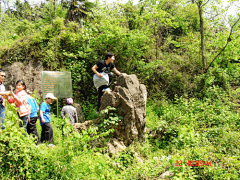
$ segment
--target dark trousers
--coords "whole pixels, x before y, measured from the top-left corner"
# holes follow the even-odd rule
[[[29,135],[31,134],[35,135],[33,136],[38,138],[37,143],[40,143],[39,136],[37,131],[36,124],[38,117],[30,117],[30,122],[28,122],[27,127],[27,132]]]
[[[105,92],[102,92],[103,89],[108,88],[109,88],[110,84],[112,83],[113,77],[112,73],[108,73],[109,79],[109,85],[104,85],[99,87],[98,90],[98,104],[97,111],[99,111],[101,104],[101,98],[104,93]]]
[[[25,115],[27,116],[23,116],[19,118],[23,121],[19,121],[19,127],[24,127],[25,132],[27,132],[27,127],[29,115]]]
[[[42,125],[41,140],[41,142],[48,141],[49,141],[50,144],[53,143],[53,131],[51,126],[49,122],[46,122],[46,123]]]

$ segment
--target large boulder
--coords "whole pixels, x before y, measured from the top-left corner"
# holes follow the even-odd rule
[[[117,82],[114,85],[112,91],[104,93],[101,100],[101,104],[100,111],[110,106],[116,108],[118,116],[124,117],[116,128],[114,132],[114,137],[123,141],[126,145],[130,144],[134,139],[144,140],[144,131],[146,124],[146,111],[147,91],[145,85],[139,83],[139,81],[135,74],[129,75],[124,74],[119,77]]]

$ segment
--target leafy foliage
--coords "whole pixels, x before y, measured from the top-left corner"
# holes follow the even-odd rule
[[[179,179],[235,179],[238,177],[239,165],[239,113],[235,113],[239,106],[231,102],[230,98],[225,94],[214,89],[209,89],[208,93],[212,95],[203,100],[192,98],[176,97],[174,102],[168,100],[154,101],[150,100],[147,105],[147,126],[151,131],[146,135],[146,143],[135,142],[126,149],[120,152],[119,156],[109,157],[104,146],[97,147],[92,144],[96,140],[103,140],[111,131],[107,130],[120,121],[114,113],[115,109],[110,107],[101,113],[107,115],[100,124],[102,132],[99,132],[97,127],[91,127],[86,131],[80,133],[73,131],[68,119],[63,120],[52,116],[52,125],[54,133],[54,141],[55,147],[51,148],[43,144],[36,146],[34,138],[30,136],[25,137],[23,128],[19,128],[17,123],[18,119],[15,107],[8,103],[6,107],[7,115],[5,125],[6,129],[1,131],[0,138],[0,161],[1,163],[0,174],[1,179],[7,179],[11,178],[20,179],[44,179],[48,178],[55,179],[76,179],[80,177],[83,179],[95,178],[102,179],[131,179],[144,178],[148,179],[157,178],[165,171],[169,171],[175,173],[172,178]],[[199,160],[211,162],[211,166],[190,166],[188,162]],[[237,96],[237,90],[232,92],[233,96]],[[182,166],[176,166],[180,160]],[[64,140],[62,134],[62,126],[63,124]],[[41,131],[38,123],[38,132]],[[213,93],[215,98],[211,99]],[[101,143],[106,143],[106,139]]]
[[[65,20],[66,22],[73,21],[74,21],[80,24],[80,25],[84,24],[80,21],[82,20],[82,21],[88,17],[88,13],[92,11],[90,9],[94,7],[94,3],[84,0],[71,0],[69,8],[66,15]]]
[[[99,125],[99,127],[100,131],[104,131],[116,128],[116,126],[120,123],[123,118],[124,117],[119,116],[119,118],[117,114],[117,109],[113,107],[108,106],[108,107],[100,112],[100,117],[98,121]]]
[[[125,4],[98,4],[90,9],[92,13],[86,13],[86,5],[75,7],[77,1],[73,1],[71,8],[66,0],[57,5],[57,18],[53,20],[54,12],[51,1],[38,7],[32,7],[26,2],[17,2],[15,11],[8,10],[0,26],[0,54],[1,66],[18,61],[26,62],[31,61],[42,62],[46,70],[72,71],[74,97],[82,106],[87,120],[98,118],[95,112],[97,92],[93,86],[91,68],[97,61],[101,60],[106,52],[111,51],[116,54],[116,67],[122,72],[130,74],[136,74],[140,81],[147,86],[149,101],[147,105],[147,131],[145,143],[135,142],[118,156],[114,157],[109,157],[104,146],[94,146],[94,142],[106,143],[113,127],[122,121],[115,113],[115,109],[110,108],[106,109],[98,127],[93,126],[81,133],[74,132],[67,119],[63,120],[53,115],[52,120],[55,147],[51,148],[43,144],[36,146],[35,139],[30,136],[25,137],[24,131],[18,127],[18,118],[15,108],[9,104],[6,108],[7,114],[5,125],[6,129],[0,132],[0,179],[158,179],[162,173],[167,171],[174,172],[173,179],[238,179],[240,170],[239,153],[239,105],[234,103],[239,99],[239,28],[234,29],[229,40],[229,25],[222,22],[221,17],[210,14],[204,14],[205,50],[206,63],[210,62],[228,41],[229,43],[223,53],[218,56],[206,73],[202,72],[202,64],[199,49],[200,39],[197,7],[193,4],[185,1],[174,0],[166,1],[144,0],[135,5],[130,1]],[[211,166],[187,166],[190,160],[201,160],[211,162]],[[66,17],[71,19],[70,13],[83,25],[72,21],[65,24]],[[229,22],[233,24],[238,17],[230,17]],[[174,166],[180,159],[183,166]],[[40,133],[42,129],[38,123],[37,128]],[[211,12],[219,12],[217,7]],[[64,141],[62,134],[62,129],[64,133]]]

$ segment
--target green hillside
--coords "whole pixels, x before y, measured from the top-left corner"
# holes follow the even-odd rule
[[[68,138],[63,141],[61,128],[63,120],[53,115],[54,147],[50,148],[44,144],[36,146],[33,137],[25,137],[22,131],[15,122],[18,118],[14,107],[7,104],[6,130],[0,131],[0,179],[161,179],[160,175],[167,171],[171,172],[171,179],[240,179],[239,105],[237,103],[239,98],[240,52],[240,29],[239,16],[229,16],[225,19],[225,8],[212,2],[171,0],[167,1],[144,0],[135,5],[130,1],[125,4],[116,3],[108,4],[90,3],[86,1],[63,1],[56,5],[56,18],[53,0],[38,7],[31,7],[27,2],[21,3],[17,1],[15,10],[7,10],[0,25],[0,67],[16,62],[42,62],[45,70],[60,71],[71,71],[74,98],[83,108],[86,121],[96,118],[97,93],[92,82],[92,66],[104,57],[105,53],[111,51],[116,54],[115,66],[122,72],[129,74],[136,74],[141,83],[145,84],[148,92],[146,142],[135,142],[117,156],[110,158],[104,145],[109,139],[112,132],[100,130],[92,127],[87,131],[80,134],[75,132],[71,133],[71,127],[66,122],[64,128]],[[103,143],[103,147],[95,147],[92,142],[96,139]],[[38,122],[38,132],[42,131]],[[203,13],[200,19],[200,9]],[[206,163],[203,167],[202,160]]]

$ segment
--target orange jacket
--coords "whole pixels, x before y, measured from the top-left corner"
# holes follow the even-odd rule
[[[20,117],[26,116],[26,115],[30,114],[31,110],[31,107],[27,104],[27,100],[29,96],[27,94],[25,91],[26,90],[21,90],[23,91],[17,91],[15,95],[13,92],[13,98],[9,98],[9,96],[7,99],[9,103],[13,103],[15,102],[16,107],[20,108],[19,109]]]

